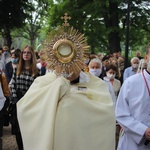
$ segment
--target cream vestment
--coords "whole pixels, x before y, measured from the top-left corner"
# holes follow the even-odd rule
[[[18,119],[20,126],[22,136],[23,140],[24,150],[115,150],[115,117],[113,105],[108,89],[106,86],[105,82],[96,77],[88,75],[83,73],[79,76],[82,78],[78,84],[70,85],[69,81],[63,77],[59,77],[54,73],[49,73],[44,76],[36,78],[34,82],[29,89],[25,95],[17,104],[18,115]]]

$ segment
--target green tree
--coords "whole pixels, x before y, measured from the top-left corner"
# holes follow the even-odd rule
[[[129,1],[115,0],[108,0],[104,1],[94,0],[74,0],[76,1],[67,0],[63,1],[59,0],[60,1],[55,1],[55,4],[51,5],[50,10],[50,20],[49,24],[51,25],[50,30],[58,25],[62,24],[60,17],[66,12],[73,18],[69,21],[71,25],[77,28],[87,36],[88,40],[88,42],[91,46],[91,52],[93,52],[94,53],[96,49],[101,50],[105,50],[109,52],[110,53],[121,51],[121,43],[125,43],[126,30],[127,8],[127,2]],[[135,1],[131,1],[130,20],[130,49],[136,43],[138,42],[137,39],[142,37],[142,35],[148,31],[149,17],[149,12],[150,7],[144,7],[148,5],[149,5],[149,1],[133,0]],[[135,35],[131,33],[136,33],[139,32],[140,34]],[[146,24],[146,26],[142,25]],[[137,27],[138,24],[138,29]]]
[[[2,35],[4,39],[4,44],[9,46],[10,47],[12,43],[11,34],[11,30],[15,29],[16,28],[22,27],[24,24],[24,19],[28,17],[27,14],[24,13],[24,9],[28,9],[30,8],[27,3],[27,0],[21,1],[23,0],[1,0],[0,3],[0,30]]]
[[[44,16],[47,16],[47,8],[48,4],[46,0],[36,0],[32,1],[32,0],[30,1],[30,5],[31,5],[33,9],[32,11],[30,10],[25,10],[26,14],[28,14],[29,17],[27,18],[25,22],[25,26],[23,26],[23,28],[18,31],[22,31],[20,36],[26,38],[24,39],[28,39],[30,41],[30,45],[34,47],[35,47],[35,41],[38,36],[39,36],[39,32],[40,30],[45,24],[46,17]]]

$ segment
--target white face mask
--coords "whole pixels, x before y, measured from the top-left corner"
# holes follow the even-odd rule
[[[136,69],[138,68],[138,64],[133,64],[132,67]]]
[[[89,69],[89,72],[93,75],[99,77],[102,71],[101,69]]]
[[[115,77],[115,74],[106,73],[107,77],[107,78],[112,79],[116,78]]]

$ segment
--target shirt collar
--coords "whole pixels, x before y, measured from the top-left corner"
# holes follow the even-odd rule
[[[110,81],[111,80],[106,77],[102,78],[106,81]]]

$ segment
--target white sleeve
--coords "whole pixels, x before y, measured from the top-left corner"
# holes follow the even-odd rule
[[[0,83],[0,109],[1,111],[3,107],[6,99],[4,96],[1,85]]]
[[[131,95],[128,93],[132,92],[132,90],[129,82],[126,80],[123,84],[121,88],[120,93],[119,93],[116,105],[116,111],[115,109],[116,117],[118,122],[126,133],[128,133],[137,144],[140,143],[141,139],[142,139],[145,132],[148,127],[141,122],[136,119],[132,116],[130,111],[131,111],[129,107],[129,103],[130,99],[128,95]]]
[[[114,104],[114,109],[116,105],[116,99],[115,92],[114,91],[111,83],[107,81],[105,81],[106,84],[108,88],[109,92],[111,96],[111,98]]]

